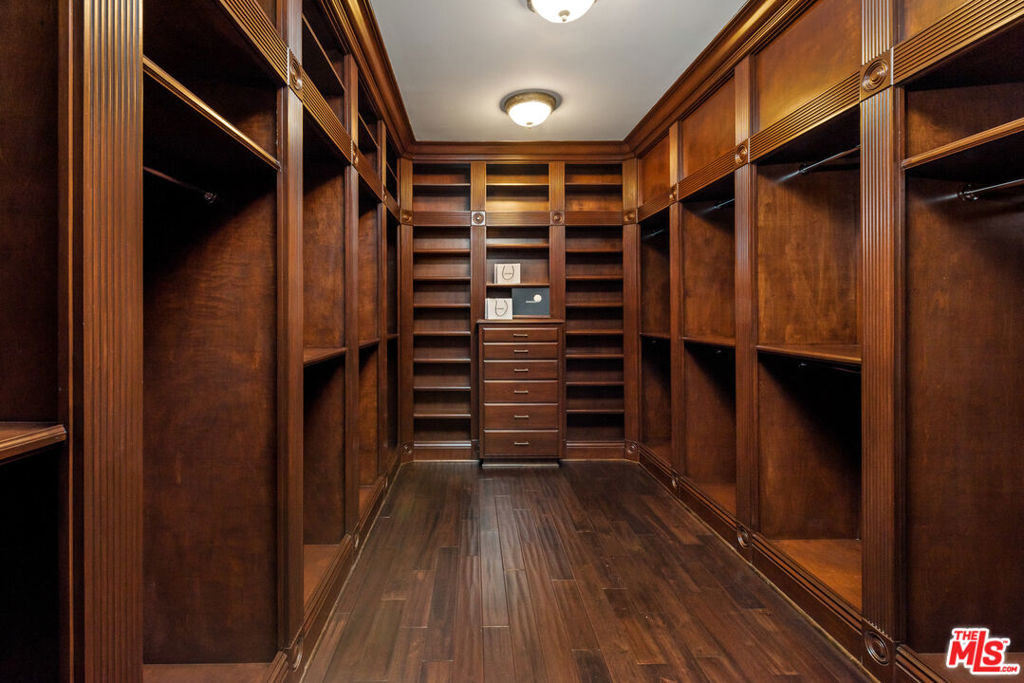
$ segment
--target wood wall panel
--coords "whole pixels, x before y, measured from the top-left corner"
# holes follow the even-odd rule
[[[861,13],[860,0],[819,0],[758,55],[755,61],[755,78],[757,89],[758,130],[763,130],[860,68],[861,64],[861,50],[860,39]]]
[[[682,157],[682,176],[685,178],[733,149],[736,135],[735,120],[735,82],[731,77],[691,114],[682,120],[681,133],[683,150]]]
[[[894,0],[899,23],[899,30],[898,37],[902,40],[917,34],[922,30],[930,26],[954,10],[972,1],[970,0]]]

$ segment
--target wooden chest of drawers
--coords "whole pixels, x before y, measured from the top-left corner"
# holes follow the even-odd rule
[[[480,361],[481,459],[486,460],[500,460],[556,459],[562,457],[564,413],[563,406],[563,335],[561,321],[546,320],[479,321]]]

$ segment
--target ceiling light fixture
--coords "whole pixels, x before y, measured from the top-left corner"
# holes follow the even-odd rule
[[[555,94],[542,91],[525,91],[508,95],[502,100],[501,109],[517,124],[524,127],[531,128],[542,124],[559,104],[558,98]]]
[[[566,23],[574,21],[582,16],[592,7],[596,0],[527,0],[527,6],[534,12],[552,23]]]

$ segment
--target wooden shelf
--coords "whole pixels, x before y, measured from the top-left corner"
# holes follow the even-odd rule
[[[731,348],[735,348],[735,338],[710,335],[692,336],[684,336],[682,340],[686,343],[698,344],[710,346],[715,346]]]
[[[31,451],[38,450],[65,441],[67,436],[64,426],[50,423],[16,422],[0,422],[0,462],[10,459]]]
[[[551,246],[547,243],[540,244],[538,243],[518,243],[502,242],[500,243],[487,243],[486,245],[487,249],[494,250],[548,250]]]
[[[597,274],[593,275],[567,275],[565,279],[568,282],[588,282],[611,281],[621,281],[624,279],[622,274],[608,275]]]
[[[614,302],[612,301],[596,301],[592,302],[566,303],[567,308],[585,309],[600,308],[622,308],[625,304],[621,301]]]
[[[486,288],[504,288],[527,287],[550,287],[550,282],[522,282],[524,283],[512,284],[507,284],[487,283]]]
[[[467,392],[471,390],[471,387],[467,386],[449,386],[427,385],[417,385],[413,387],[414,391],[425,391],[448,392]]]
[[[362,350],[370,347],[379,344],[381,340],[378,336],[377,338],[361,341],[359,342],[359,346],[360,350]]]
[[[414,413],[414,419],[431,420],[458,420],[471,419],[471,413]]]
[[[472,358],[413,358],[413,364],[450,364],[454,365],[463,364],[468,364],[472,362]]]
[[[595,353],[591,354],[571,353],[566,353],[565,356],[567,360],[589,360],[612,359],[623,359],[625,354],[619,353]]]
[[[823,583],[857,610],[861,609],[861,592],[862,542],[855,539],[793,539],[791,540],[770,540],[773,545]]]
[[[471,184],[467,182],[465,183],[455,183],[433,182],[417,182],[413,181],[413,189],[431,189],[454,188],[470,188]]]
[[[566,335],[579,336],[613,336],[625,334],[622,329],[568,329],[565,331]]]
[[[550,184],[546,181],[542,182],[538,181],[534,182],[503,182],[499,181],[495,182],[489,181],[485,184],[488,188],[495,187],[527,188],[542,188],[547,189]]]
[[[566,387],[613,387],[624,386],[624,381],[598,380],[593,380],[591,381],[566,381]]]
[[[471,282],[472,278],[469,276],[413,276],[414,282],[434,282],[438,283],[453,282]]]
[[[472,333],[467,330],[453,330],[451,331],[441,330],[435,331],[413,331],[413,337],[469,337]]]
[[[777,345],[757,344],[757,351],[810,360],[832,362],[853,365],[861,365],[861,350],[859,345],[825,344],[801,345]]]
[[[578,182],[566,182],[565,185],[566,189],[582,189],[597,188],[601,189],[616,188],[622,188],[622,181],[610,181]]]
[[[640,337],[644,338],[666,340],[670,340],[671,336],[668,332],[640,332]]]
[[[594,248],[565,248],[565,254],[622,254],[622,248],[600,248],[596,247]]]
[[[429,303],[413,303],[413,309],[439,309],[443,310],[448,309],[469,309],[472,305],[468,303],[439,303],[435,304]]]
[[[966,151],[981,146],[1020,134],[1024,131],[1024,117],[1023,117],[972,135],[968,136],[925,152],[909,157],[902,162],[902,167],[907,170],[923,166]]]
[[[413,249],[413,255],[470,255],[471,251],[470,249]]]
[[[321,347],[312,347],[304,349],[303,354],[303,362],[304,366],[310,366],[336,358],[346,355],[347,347],[331,347],[327,348]]]
[[[567,409],[566,411],[567,415],[603,415],[624,414],[625,412],[624,408],[615,409],[609,408],[587,408],[583,409]]]

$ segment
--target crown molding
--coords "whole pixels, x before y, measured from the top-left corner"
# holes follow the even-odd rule
[[[406,151],[413,160],[442,162],[447,161],[596,161],[619,162],[631,157],[633,151],[622,141],[484,142],[463,142],[424,141],[415,143]]]

